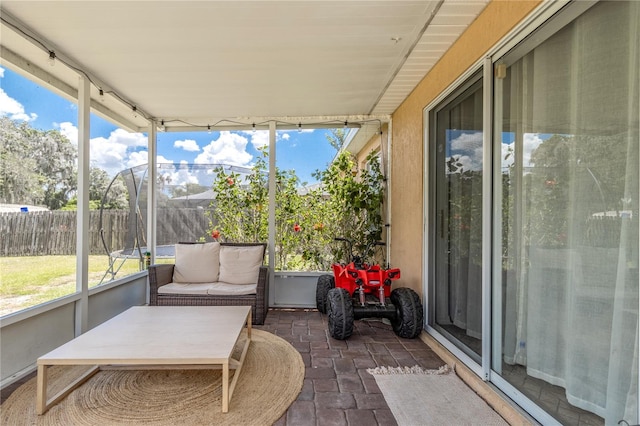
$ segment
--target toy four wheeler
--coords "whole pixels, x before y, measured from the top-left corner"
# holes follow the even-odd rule
[[[352,262],[345,265],[336,263],[332,265],[333,275],[323,275],[319,277],[316,290],[316,304],[319,311],[328,315],[328,324],[330,336],[341,341],[352,335],[354,319],[377,317],[389,319],[395,333],[402,338],[416,338],[422,330],[423,309],[420,299],[416,292],[408,288],[397,288],[391,292],[391,282],[400,278],[400,269],[385,269],[376,264],[370,265],[363,261],[362,257],[352,255],[352,242],[344,238],[336,238],[335,240],[347,243]],[[386,245],[382,241],[375,245]]]

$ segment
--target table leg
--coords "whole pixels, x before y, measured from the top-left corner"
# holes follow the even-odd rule
[[[56,404],[63,399],[74,390],[88,380],[100,370],[100,366],[95,366],[88,370],[78,378],[59,392],[49,400],[47,398],[47,392],[48,374],[47,369],[52,366],[42,365],[38,365],[37,380],[36,411],[38,415],[42,415],[52,406]]]
[[[247,327],[248,339],[251,340],[252,321],[252,312],[250,309],[249,312],[247,320]]]
[[[229,364],[228,360],[223,363],[222,380],[222,412],[227,414],[229,407]]]
[[[48,367],[45,365],[37,365],[37,392],[36,411],[38,415],[42,415],[46,411],[47,395],[47,371]]]

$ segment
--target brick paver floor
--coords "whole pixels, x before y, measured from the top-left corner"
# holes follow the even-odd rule
[[[377,320],[356,320],[353,336],[344,341],[335,340],[328,336],[326,316],[314,310],[288,310],[276,309],[269,311],[264,325],[255,327],[274,333],[291,343],[301,354],[306,367],[303,389],[296,400],[276,424],[280,426],[327,425],[369,426],[374,425],[397,425],[373,377],[365,370],[380,366],[393,367],[418,365],[426,369],[436,369],[445,363],[420,339],[403,339],[396,336],[389,325]]]

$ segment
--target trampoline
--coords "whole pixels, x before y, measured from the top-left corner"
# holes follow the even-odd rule
[[[104,249],[109,258],[109,265],[98,285],[102,284],[109,275],[109,281],[114,279],[122,267],[128,259],[137,258],[140,263],[140,270],[144,269],[144,255],[147,250],[142,248],[146,243],[146,206],[140,206],[140,195],[143,191],[143,185],[146,186],[147,164],[127,169],[118,173],[112,180],[105,191],[101,200],[99,222],[100,238]],[[118,203],[114,200],[121,195],[123,185],[126,190],[126,195],[129,213],[128,228],[125,234],[125,248],[115,250],[111,247],[112,241],[107,236],[104,226],[104,213],[107,208]],[[126,254],[128,249],[130,253]]]
[[[145,254],[151,250],[146,247],[137,247],[133,248],[130,248],[118,250],[110,253],[109,256],[110,261],[109,266],[101,282],[102,283],[107,276],[111,273],[111,279],[113,279],[126,260],[133,259],[138,259],[140,271],[141,270],[145,269]],[[162,245],[160,246],[156,246],[155,257],[157,259],[170,259],[175,258],[175,245]],[[120,265],[115,267],[117,260],[121,260]]]
[[[144,258],[145,253],[151,251],[144,247],[138,248],[132,248],[119,250],[111,253],[111,256],[122,258]],[[156,258],[175,258],[175,245],[162,245],[160,246],[156,246]]]
[[[188,232],[183,229],[166,229],[172,225],[163,222],[159,223],[157,245],[149,248],[146,240],[147,230],[147,207],[148,165],[144,164],[121,171],[116,174],[103,194],[100,205],[99,224],[100,240],[105,253],[109,258],[109,264],[98,285],[114,279],[127,260],[138,259],[140,270],[144,270],[145,252],[153,252],[156,259],[167,259],[175,257],[175,244],[180,241],[192,241],[210,238],[207,234],[208,220],[204,226],[202,220],[192,223],[193,217],[176,215],[183,224],[187,224]],[[211,189],[219,173],[240,175],[242,179],[252,173],[252,169],[244,167],[219,164],[186,164],[158,163],[157,185],[158,195],[157,210],[177,212],[196,209],[202,212],[198,217],[202,219],[206,209],[210,208],[215,199],[215,194]],[[105,226],[105,212],[112,209],[128,209],[126,230],[112,226],[106,231]]]

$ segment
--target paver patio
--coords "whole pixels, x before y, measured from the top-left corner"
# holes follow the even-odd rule
[[[330,338],[327,331],[326,316],[314,310],[270,310],[264,325],[255,328],[269,331],[290,342],[301,353],[307,369],[302,392],[281,419],[277,422],[276,426],[299,425],[395,425],[395,421],[373,377],[365,370],[379,366],[420,366],[427,369],[436,369],[445,363],[424,343],[418,339],[408,340],[397,337],[393,332],[390,325],[384,324],[380,320],[356,321],[353,334],[347,341],[340,341]]]

